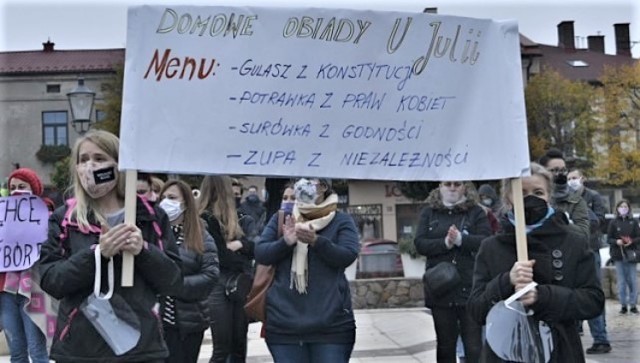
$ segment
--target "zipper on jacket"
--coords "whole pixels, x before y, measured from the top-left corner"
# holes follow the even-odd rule
[[[61,332],[59,339],[61,341],[67,336],[72,322],[78,312],[78,308],[74,308],[69,315],[69,318],[66,325],[64,327]]]

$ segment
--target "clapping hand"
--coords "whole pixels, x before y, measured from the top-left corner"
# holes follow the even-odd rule
[[[293,217],[289,215],[285,217],[285,222],[283,225],[283,236],[285,241],[287,245],[291,246],[295,244],[297,241],[296,231],[295,224]]]
[[[456,241],[459,236],[459,231],[455,225],[451,225],[447,233],[446,239],[447,247],[451,249],[454,245]]]
[[[316,233],[312,226],[310,224],[308,228],[301,225],[297,225],[295,228],[296,236],[298,241],[304,243],[308,244],[312,246],[315,244],[317,237]]]

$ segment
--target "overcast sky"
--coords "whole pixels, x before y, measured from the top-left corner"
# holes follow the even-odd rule
[[[42,43],[49,39],[56,43],[56,49],[122,48],[126,46],[126,13],[128,5],[149,4],[223,5],[293,6],[298,7],[305,6],[419,12],[426,7],[438,7],[439,14],[498,19],[514,19],[518,21],[521,33],[538,43],[557,45],[557,24],[564,20],[573,20],[578,47],[586,47],[586,36],[600,34],[605,36],[606,53],[615,54],[613,23],[630,23],[631,41],[640,41],[640,0],[603,0],[599,1],[579,0],[494,0],[490,2],[471,0],[424,1],[408,0],[288,0],[192,0],[188,1],[172,0],[114,0],[110,1],[72,0],[63,1],[0,0],[0,26],[2,30],[0,40],[0,51],[27,50],[42,49]],[[632,47],[633,57],[640,58],[640,42]]]

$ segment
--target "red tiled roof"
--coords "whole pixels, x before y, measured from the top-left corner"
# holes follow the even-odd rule
[[[95,50],[69,50],[0,52],[0,74],[21,74],[44,73],[66,73],[89,72],[109,72],[114,70],[114,65],[124,63],[125,49],[97,49]]]
[[[584,49],[568,50],[562,47],[539,44],[539,48],[542,54],[541,61],[542,65],[554,69],[567,79],[591,82],[597,82],[603,74],[605,66],[611,66],[615,67],[635,64],[639,60],[626,56],[612,55],[591,51]],[[579,61],[585,62],[586,66],[573,66],[568,62]]]

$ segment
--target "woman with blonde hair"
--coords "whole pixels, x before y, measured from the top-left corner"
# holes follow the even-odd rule
[[[149,205],[145,198],[138,198],[136,208],[136,224],[124,223],[124,175],[117,170],[119,141],[115,135],[104,131],[91,131],[76,141],[71,156],[71,173],[75,198],[69,200],[52,215],[49,222],[49,238],[42,247],[40,269],[42,289],[60,301],[59,312],[50,357],[58,362],[110,362],[119,361],[156,362],[167,357],[168,352],[161,333],[162,327],[159,318],[158,295],[176,296],[181,290],[182,280],[178,250],[165,211]],[[109,306],[115,315],[128,323],[127,335],[118,330],[99,328],[105,321],[92,313],[96,307],[94,298],[94,285],[108,285],[99,292],[111,297],[102,306]],[[122,252],[134,255],[135,269],[133,287],[121,287]],[[98,272],[103,278],[95,278]],[[96,270],[98,263],[102,268]]]
[[[524,210],[528,261],[517,261],[516,235],[511,182],[507,179],[503,183],[503,204],[507,210],[501,233],[484,240],[477,254],[473,277],[473,286],[467,307],[472,317],[480,324],[486,324],[489,312],[495,304],[508,298],[534,281],[538,285],[518,299],[530,314],[531,324],[536,327],[547,325],[551,330],[552,350],[547,362],[585,362],[584,353],[578,331],[577,321],[590,319],[600,314],[604,306],[604,295],[597,278],[588,239],[579,231],[569,227],[569,221],[565,213],[556,211],[551,205],[553,190],[553,175],[539,164],[531,163],[531,175],[522,178],[522,190]],[[506,362],[490,349],[489,343],[484,342],[481,362]],[[540,361],[545,361],[543,352],[538,352]],[[510,332],[504,332],[506,340]]]
[[[199,208],[200,215],[207,224],[207,230],[213,237],[217,246],[220,264],[220,278],[209,297],[210,322],[214,349],[210,362],[246,362],[248,321],[244,308],[246,298],[251,286],[251,274],[254,244],[249,235],[251,230],[251,217],[238,215],[232,187],[231,177],[217,175],[204,177],[200,187]],[[248,225],[243,229],[243,223]]]

